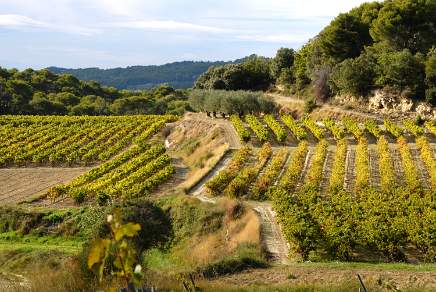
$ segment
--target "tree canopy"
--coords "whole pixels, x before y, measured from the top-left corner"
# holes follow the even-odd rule
[[[140,91],[121,91],[114,88],[105,87],[94,81],[81,81],[69,74],[57,75],[47,70],[36,71],[31,69],[20,71],[13,69],[7,70],[0,67],[0,114],[33,114],[56,115],[104,115],[115,114],[119,115],[128,114],[182,114],[189,109],[186,92],[182,90],[176,90],[168,86],[160,86],[153,89]]]
[[[253,56],[241,64],[220,66],[211,68],[196,81],[195,87],[200,89],[249,90],[265,90],[274,85],[281,85],[292,92],[299,92],[304,95],[312,95],[323,100],[334,94],[349,94],[359,96],[366,96],[376,89],[388,88],[399,93],[407,91],[414,100],[426,100],[436,105],[435,69],[436,23],[436,0],[389,0],[382,2],[365,3],[348,12],[340,14],[314,38],[310,40],[297,51],[290,48],[280,48],[272,59]]]

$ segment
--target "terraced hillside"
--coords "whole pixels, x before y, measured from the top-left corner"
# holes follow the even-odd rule
[[[299,122],[288,115],[274,120],[269,116],[262,119],[251,115],[244,119],[231,118],[242,141],[247,141],[246,131],[251,131],[251,141],[234,154],[227,167],[223,169],[204,186],[210,196],[226,196],[243,199],[271,201],[292,252],[306,259],[314,252],[322,250],[331,257],[339,259],[363,259],[358,250],[365,249],[368,256],[396,260],[403,258],[417,257],[421,261],[434,261],[435,241],[431,234],[435,219],[436,161],[434,155],[434,124],[429,122],[422,126],[410,121],[398,124],[386,119],[382,125],[373,120],[367,120],[362,123],[347,117],[340,120],[326,119],[318,122],[306,116]],[[267,141],[261,148],[256,146]]]

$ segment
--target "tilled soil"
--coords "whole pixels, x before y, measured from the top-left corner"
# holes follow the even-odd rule
[[[0,204],[4,205],[9,204],[17,204],[27,200],[31,197],[42,193],[55,185],[64,184],[70,181],[74,178],[84,173],[90,169],[89,167],[67,168],[36,167],[34,168],[8,168],[0,169]]]
[[[419,289],[415,291],[436,291],[436,273],[432,272],[424,272],[368,268],[354,268],[340,267],[336,268],[326,267],[308,267],[304,265],[294,264],[291,266],[280,266],[268,269],[260,269],[250,270],[237,274],[220,277],[211,282],[217,284],[234,285],[239,287],[262,286],[266,286],[273,288],[274,286],[289,287],[305,285],[311,285],[326,288],[331,288],[344,286],[354,289],[351,291],[357,291],[359,284],[357,274],[361,276],[368,291],[401,291],[407,289]]]

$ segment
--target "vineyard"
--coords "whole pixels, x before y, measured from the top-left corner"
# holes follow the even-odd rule
[[[24,166],[31,167],[44,165],[53,166],[61,166],[94,165],[89,171],[77,177],[65,185],[60,185],[53,187],[46,192],[46,196],[53,202],[68,197],[72,198],[77,204],[86,201],[95,201],[101,205],[116,199],[125,199],[146,196],[171,177],[175,170],[171,163],[171,158],[166,152],[165,146],[148,142],[149,138],[159,131],[165,124],[177,120],[172,116],[83,117],[3,116],[0,120],[0,150],[1,154],[0,163],[2,167],[17,166]]]
[[[216,196],[222,195],[253,200],[271,200],[279,222],[293,252],[307,260],[318,252],[329,258],[346,260],[361,259],[360,250],[367,250],[372,256],[391,261],[401,261],[413,254],[423,261],[434,262],[436,258],[434,231],[436,215],[436,163],[434,151],[434,126],[430,121],[421,126],[410,120],[397,123],[387,119],[381,125],[371,119],[360,122],[348,117],[338,120],[327,118],[320,122],[313,120],[307,116],[298,121],[288,114],[278,118],[268,115],[262,118],[250,115],[238,120],[238,133],[245,133],[240,141],[248,141],[247,131],[252,131],[251,139],[257,139],[262,142],[269,141],[259,148],[249,143],[233,155],[232,163],[206,184],[209,194]],[[284,140],[291,135],[292,140]]]
[[[0,167],[12,166],[41,165],[85,165],[108,160],[133,144],[142,144],[160,129],[164,124],[175,120],[174,116],[102,117],[55,117],[33,116],[1,116],[0,121]]]

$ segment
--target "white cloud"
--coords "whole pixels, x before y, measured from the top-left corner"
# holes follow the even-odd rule
[[[25,16],[12,14],[6,14],[4,15],[0,15],[0,26],[7,27],[20,27],[24,26],[37,27],[44,27],[48,25],[43,22],[37,21],[31,18]]]
[[[223,28],[201,25],[191,23],[174,21],[175,20],[143,20],[139,21],[116,22],[108,23],[105,26],[117,28],[138,29],[158,31],[175,31],[194,32],[217,33],[225,33],[232,32],[232,30]]]
[[[57,32],[62,32],[87,36],[93,35],[101,31],[98,29],[91,28],[73,25],[67,24],[62,24],[50,23],[36,20],[26,16],[14,14],[0,14],[0,27],[13,28],[37,28],[44,29]]]
[[[243,40],[252,41],[270,43],[280,43],[284,44],[285,43],[289,44],[294,43],[301,43],[305,42],[310,38],[313,36],[306,34],[242,34],[244,35],[239,35],[236,37]]]
[[[140,15],[142,11],[146,11],[147,7],[153,3],[147,3],[153,1],[135,0],[88,0],[85,2],[90,2],[94,6],[99,9],[103,10],[112,15],[124,16],[128,16],[130,17]],[[160,2],[159,0],[155,2]]]

